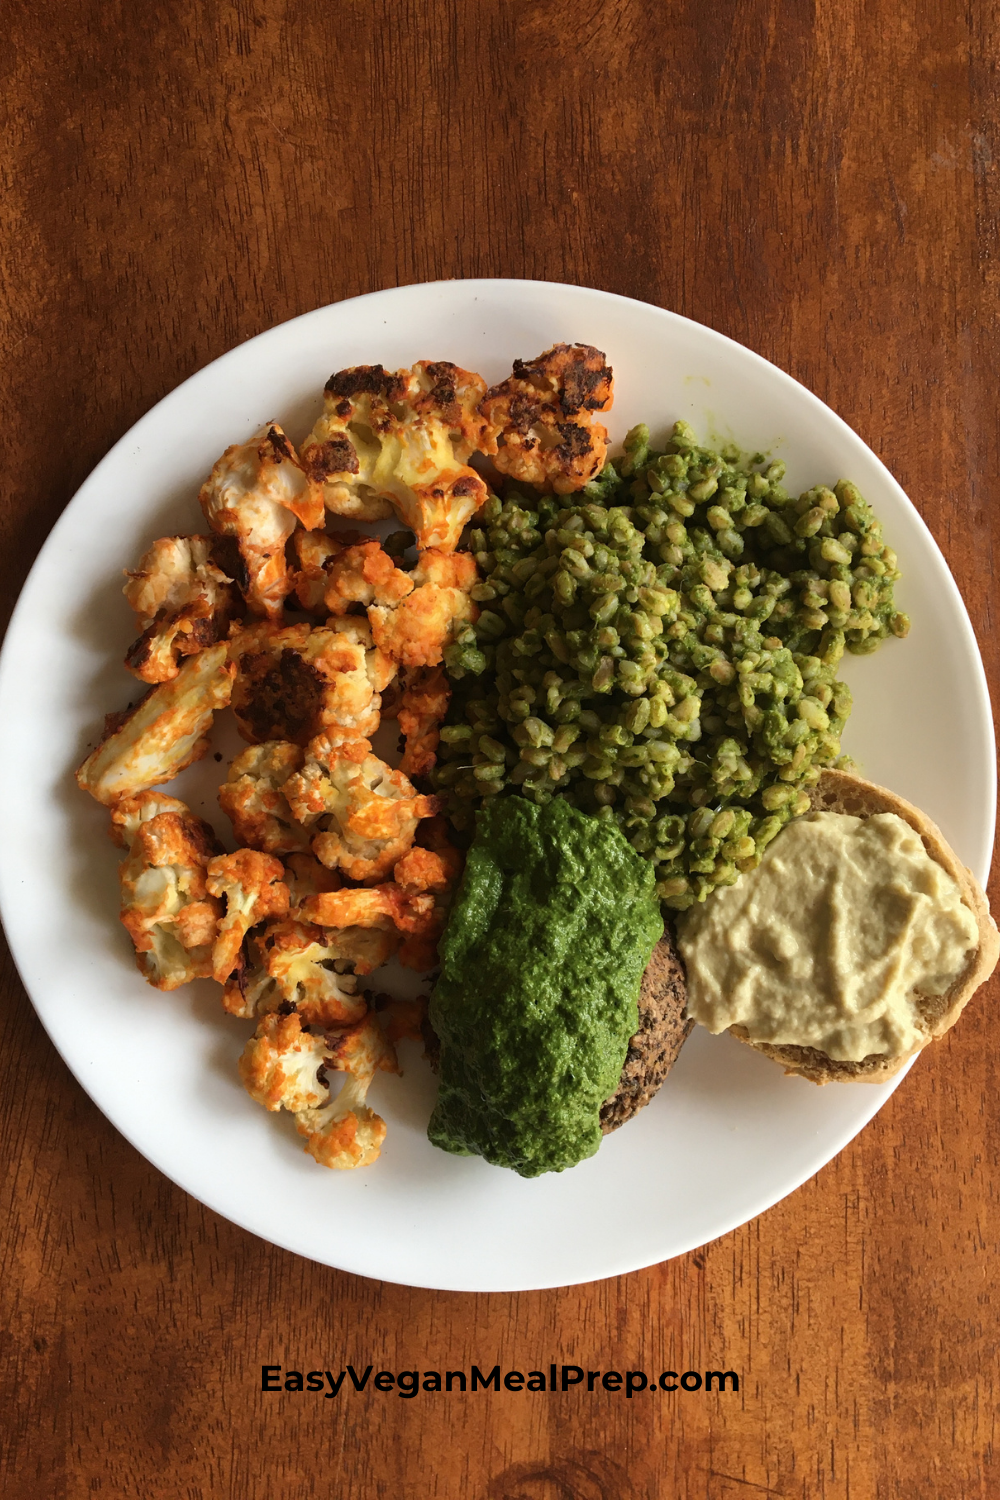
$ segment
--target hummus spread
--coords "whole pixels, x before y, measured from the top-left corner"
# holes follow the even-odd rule
[[[924,1042],[916,996],[944,994],[963,971],[979,940],[977,924],[952,877],[926,853],[921,837],[895,813],[860,818],[836,813],[820,813],[790,824],[765,850],[761,864],[732,887],[718,889],[678,920],[678,942],[687,967],[688,1013],[715,1034],[735,1024],[746,1028],[752,1041],[814,1047],[838,1061],[859,1061],[871,1054],[903,1056]]]

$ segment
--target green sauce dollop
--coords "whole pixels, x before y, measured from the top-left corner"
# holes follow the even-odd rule
[[[637,1003],[642,975],[663,929],[653,866],[634,850],[614,824],[598,821],[557,798],[542,808],[519,797],[501,797],[481,809],[460,890],[440,947],[442,970],[430,1002],[430,1020],[441,1042],[439,1097],[427,1131],[433,1144],[453,1153],[478,1155],[527,1177],[565,1169],[596,1153],[601,1141],[599,1108],[616,1091],[630,1038],[637,1029]]]

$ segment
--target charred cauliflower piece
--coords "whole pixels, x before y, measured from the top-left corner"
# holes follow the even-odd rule
[[[381,520],[395,512],[415,532],[418,547],[454,551],[463,528],[488,497],[486,485],[466,461],[478,445],[484,423],[477,410],[486,388],[479,376],[448,363],[421,361],[412,370],[386,371],[381,365],[353,367],[333,374],[325,387],[325,410],[302,450],[303,461],[312,478],[322,485],[327,507],[335,514],[367,520]]]
[[[264,1016],[238,1063],[241,1077],[250,1095],[271,1112],[284,1108],[295,1116],[297,1129],[307,1139],[306,1150],[322,1165],[345,1170],[367,1165],[377,1158],[386,1132],[385,1122],[366,1105],[366,1096],[376,1070],[399,1071],[394,1050],[371,1014],[339,1032],[318,1034],[305,1029],[298,1013],[277,1011]],[[338,1094],[332,1099],[326,1073],[331,1069],[349,1074]]]
[[[212,970],[211,956],[221,905],[207,890],[206,873],[209,862],[221,849],[209,824],[192,814],[184,802],[157,792],[148,791],[118,800],[112,811],[112,837],[129,852],[120,866],[121,918],[135,945],[138,968],[150,985],[161,990],[172,990],[192,979],[210,977]]]
[[[338,955],[338,962],[347,966],[357,976],[364,977],[386,964],[400,946],[400,936],[397,932],[359,926],[350,926],[342,929],[324,929],[325,938]]]
[[[286,741],[277,740],[250,747],[235,758],[230,766],[227,780],[219,789],[218,797],[220,805],[230,820],[238,844],[267,853],[281,855],[308,851],[311,836],[295,819],[282,789],[290,776],[301,769],[304,758],[303,748]]]
[[[288,778],[284,791],[296,820],[314,830],[312,850],[324,865],[341,870],[349,879],[372,884],[387,877],[394,865],[412,844],[419,819],[436,814],[439,805],[435,798],[419,795],[402,772],[393,770],[372,754],[359,763],[327,748],[325,741],[315,741],[302,771]]]
[[[236,538],[246,573],[245,597],[252,613],[274,620],[281,618],[284,600],[292,585],[286,566],[285,545],[299,521],[307,530],[321,525],[324,513],[321,491],[303,467],[288,438],[277,423],[269,423],[244,444],[231,445],[218,460],[198,496],[206,519],[215,533]]]
[[[207,752],[209,731],[215,711],[229,703],[236,669],[229,660],[226,643],[220,643],[186,659],[175,678],[152,689],[125,715],[109,716],[108,734],[75,773],[78,785],[106,805],[168,781]]]
[[[324,733],[332,743],[349,747],[362,759],[371,750],[367,739],[378,729],[381,692],[395,676],[395,664],[373,644],[367,621],[347,616],[330,627],[257,625],[235,633],[230,649],[240,665],[232,702],[242,736],[254,744],[279,739],[302,745]]]
[[[250,849],[239,849],[235,853],[219,855],[208,864],[207,883],[210,894],[226,900],[225,914],[220,918],[212,955],[212,976],[224,985],[239,964],[244,937],[250,928],[266,918],[287,915],[289,908],[289,891],[282,879],[284,867],[273,856]]]
[[[395,509],[382,481],[384,472],[383,447],[398,420],[393,408],[400,410],[407,394],[407,371],[392,373],[380,365],[355,367],[332,374],[324,390],[324,412],[302,446],[302,460],[311,478],[321,486],[326,507],[334,514],[368,522],[391,518]]]
[[[436,854],[440,859],[447,878],[448,885],[453,886],[461,875],[464,865],[464,857],[451,841],[450,834],[450,825],[444,816],[439,815],[434,818],[421,823],[418,833],[417,843],[421,847]]]
[[[415,570],[409,575],[412,586],[396,604],[375,600],[367,607],[374,642],[391,660],[407,667],[434,666],[442,663],[445,649],[452,643],[461,627],[478,619],[479,611],[469,592],[479,578],[475,560],[469,553],[448,553],[433,549],[420,552]]]
[[[479,409],[487,424],[481,450],[492,457],[500,472],[545,491],[563,494],[579,490],[601,472],[607,453],[607,430],[591,414],[610,410],[613,399],[613,376],[602,352],[590,346],[559,344],[530,361],[515,361],[511,377],[488,391]]]
[[[140,634],[125,656],[125,666],[142,680],[151,683],[170,681],[177,676],[181,659],[199,652],[225,638],[238,603],[234,583],[212,560],[212,537],[201,536],[159,538],[147,551],[135,571],[129,573],[123,592],[136,613]]]
[[[320,1165],[343,1170],[368,1165],[377,1158],[386,1133],[385,1122],[366,1105],[366,1096],[376,1070],[399,1072],[394,1049],[387,1040],[373,1015],[368,1015],[362,1022],[328,1041],[331,1049],[326,1066],[349,1074],[338,1094],[321,1107],[298,1111],[295,1126],[306,1139],[306,1150]]]
[[[464,464],[479,449],[485,425],[479,406],[485,392],[486,384],[482,377],[446,361],[418,361],[410,372],[409,399],[417,418],[436,420],[443,426],[455,459]]]
[[[399,954],[401,963],[419,972],[429,973],[438,963],[437,942],[444,929],[454,890],[463,868],[464,857],[450,842],[446,820],[439,816],[421,823],[418,833],[419,841],[393,868],[393,883],[402,893],[404,900],[413,901],[422,898],[423,914],[403,939]]]

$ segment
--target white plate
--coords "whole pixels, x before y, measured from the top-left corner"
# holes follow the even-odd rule
[[[770,450],[785,459],[791,490],[850,476],[872,503],[905,570],[898,598],[914,619],[910,639],[846,664],[856,703],[845,744],[868,773],[924,807],[985,884],[994,827],[993,731],[984,673],[966,613],[948,568],[918,514],[877,457],[818,399],[766,361],[714,332],[660,309],[594,290],[546,283],[484,280],[405,287],[326,307],[257,337],[193,376],[138,423],[96,468],[56,525],[23,589],[0,661],[0,906],[18,969],[50,1036],[81,1084],[135,1147],[186,1191],[260,1237],[326,1264],[368,1276],[430,1288],[493,1291],[557,1286],[628,1272],[700,1246],[767,1209],[827,1163],[875,1113],[895,1085],[815,1088],[727,1038],[696,1032],[657,1100],[575,1170],[534,1180],[431,1148],[424,1134],[435,1086],[415,1047],[403,1047],[405,1078],[379,1077],[371,1097],[389,1125],[382,1157],[371,1169],[337,1175],[308,1159],[288,1117],[266,1114],[242,1091],[235,1065],[249,1026],[224,1016],[207,982],[167,995],[144,986],[117,918],[116,851],[106,837],[107,813],[76,790],[71,776],[108,710],[123,707],[137,687],[120,664],[133,622],[120,593],[122,573],[158,535],[202,529],[196,491],[220,451],[275,416],[297,441],[309,430],[330,371],[365,361],[400,367],[421,358],[451,359],[494,380],[555,341],[587,341],[605,350],[617,374],[612,439],[640,419],[662,432],[681,416],[703,435]]]

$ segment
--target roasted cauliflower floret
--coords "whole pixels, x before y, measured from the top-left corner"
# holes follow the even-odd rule
[[[293,905],[289,918],[266,922],[246,934],[238,962],[224,986],[223,1007],[231,1014],[247,1018],[261,1015],[282,1005],[294,1005],[308,1025],[337,1026],[356,1020],[364,1010],[363,996],[357,995],[357,980],[384,965],[399,947],[400,935],[393,930],[357,927],[323,929],[299,921]]]
[[[389,961],[399,944],[399,936],[396,932],[358,926],[349,926],[342,929],[326,928],[324,934],[325,942],[335,949],[335,962],[338,969],[348,969],[358,976],[366,976]],[[298,917],[297,908],[308,898],[317,894],[333,892],[342,888],[343,883],[339,873],[322,865],[312,854],[293,854],[285,859],[285,879],[290,891],[290,911],[292,916]]]
[[[289,908],[289,891],[283,880],[283,867],[277,858],[251,849],[239,849],[235,853],[219,855],[210,862],[207,873],[207,885],[211,894],[226,901],[225,914],[220,918],[212,955],[212,976],[224,985],[239,963],[244,937],[249,929],[268,917],[287,915]]]
[[[226,643],[220,643],[186,659],[175,678],[152,689],[124,716],[111,716],[110,731],[75,773],[78,785],[106,805],[168,781],[208,751],[208,734],[215,711],[229,703],[236,669],[229,660]]]
[[[415,845],[396,864],[393,871],[393,880],[407,896],[427,891],[438,895],[449,890],[453,877],[446,861],[439,853]]]
[[[283,790],[288,777],[301,769],[305,755],[301,747],[286,741],[277,740],[250,747],[235,758],[230,766],[227,780],[219,789],[218,798],[220,805],[231,821],[238,844],[272,854],[282,855],[309,850],[310,835],[294,818]]]
[[[362,533],[351,533],[335,538],[325,532],[298,530],[293,535],[293,544],[298,564],[293,576],[293,586],[297,604],[305,612],[326,617],[327,613],[324,597],[328,581],[326,566],[329,561],[337,557],[351,542],[364,539]]]
[[[338,616],[348,614],[354,606],[382,605],[393,608],[414,590],[414,578],[396,566],[377,540],[371,540],[344,549],[327,563],[327,585],[324,598],[329,615]]]
[[[183,801],[148,790],[119,800],[112,809],[112,837],[129,852],[120,866],[121,918],[135,945],[138,968],[151,986],[170,991],[195,978],[207,977],[212,973],[211,954],[222,905],[209,894],[206,882],[207,865],[220,849],[211,826],[191,813]]]
[[[531,361],[515,361],[511,377],[488,391],[479,409],[487,424],[481,447],[502,473],[546,491],[561,494],[579,490],[602,471],[607,451],[607,431],[591,414],[610,410],[613,399],[613,376],[602,352],[590,346],[557,344]]]
[[[363,1075],[359,1077],[350,1076],[345,1080],[339,1092],[324,1107],[303,1111],[296,1115],[296,1128],[306,1139],[306,1150],[318,1164],[333,1169],[350,1170],[372,1164],[378,1157],[386,1135],[385,1120],[367,1106],[366,1099],[373,1075]]]
[[[388,882],[376,887],[348,889],[308,898],[300,906],[300,916],[318,926],[335,928],[364,927],[390,933],[398,933],[401,939],[398,951],[399,960],[404,966],[427,973],[436,963],[436,944],[444,925],[445,906],[437,897],[425,892],[407,892],[395,883]]]
[[[428,1058],[427,1048],[429,1027],[428,1016],[428,997],[423,995],[408,999],[397,999],[387,996],[380,996],[377,1008],[381,1026],[388,1040],[395,1047],[403,1038],[424,1044],[425,1054]]]
[[[250,1096],[270,1111],[285,1109],[293,1113],[319,1108],[329,1099],[329,1090],[325,1077],[325,1069],[328,1064],[328,1045],[325,1037],[305,1030],[298,1013],[274,1011],[264,1016],[254,1035],[247,1043],[238,1065],[241,1078]]]
[[[432,866],[416,860],[411,866],[404,861],[402,873],[405,885],[394,880],[372,887],[348,889],[307,898],[300,907],[301,918],[322,927],[364,926],[386,931],[396,930],[401,936],[398,957],[403,966],[426,973],[435,967],[437,960],[437,940],[444,929],[451,889],[460,867],[460,855],[443,839],[440,854],[441,864]],[[442,881],[446,883],[442,894],[436,894]]]
[[[435,917],[435,904],[433,896],[421,893],[409,896],[398,885],[388,882],[375,887],[351,888],[306,898],[301,904],[299,910],[302,919],[322,927],[344,928],[354,926],[390,929],[394,927],[401,933],[419,933],[428,930],[433,924]]]
[[[297,1112],[296,1127],[306,1139],[306,1150],[319,1164],[336,1169],[351,1169],[369,1164],[377,1158],[386,1133],[385,1122],[366,1105],[366,1096],[375,1072],[380,1069],[399,1072],[394,1049],[386,1038],[373,1015],[368,1015],[362,1022],[333,1038],[327,1038],[332,1050],[326,1066],[349,1074],[338,1094],[321,1107]]]
[[[202,536],[160,538],[146,551],[135,571],[129,573],[123,592],[136,613],[140,634],[125,656],[125,666],[142,680],[153,684],[175,679],[182,658],[199,652],[225,638],[238,603],[234,584],[211,558],[213,538]]]
[[[407,967],[427,973],[438,963],[437,941],[443,931],[455,884],[462,867],[461,855],[443,838],[437,849],[415,846],[394,866],[393,881],[406,897],[412,899],[420,895],[433,897],[433,908],[416,930],[405,936],[399,952],[400,961]]]
[[[414,587],[396,604],[373,602],[368,609],[374,643],[393,661],[408,667],[435,666],[442,662],[445,650],[465,623],[474,623],[480,613],[469,595],[478,577],[475,560],[469,553],[445,553],[435,549],[419,553],[416,567],[410,575]]]
[[[333,374],[325,387],[325,410],[301,452],[310,475],[322,486],[327,507],[335,514],[369,520],[385,519],[394,510],[415,533],[418,546],[454,550],[463,528],[488,497],[486,485],[466,461],[477,446],[483,423],[477,408],[486,388],[479,376],[447,363],[421,361],[412,370],[386,371],[381,365],[353,367]]]
[[[445,429],[455,458],[464,464],[479,448],[485,425],[479,406],[487,386],[482,377],[446,361],[418,361],[410,372],[409,400],[416,415],[438,420]]]
[[[264,941],[267,969],[285,1003],[294,1006],[305,1025],[332,1028],[352,1024],[365,1014],[367,1007],[365,996],[358,993],[356,974],[349,972],[350,965],[337,940],[338,935],[292,919],[270,924]]]
[[[285,783],[285,793],[297,821],[314,830],[312,849],[322,863],[341,870],[350,879],[373,884],[387,876],[396,862],[412,844],[418,821],[439,811],[437,799],[418,794],[402,772],[393,770],[372,754],[359,763],[335,752],[323,754],[325,742],[315,741],[303,768]]]
[[[302,745],[321,734],[362,759],[370,751],[369,737],[378,729],[381,693],[395,675],[395,664],[373,644],[370,629],[364,619],[348,616],[329,627],[257,625],[236,632],[231,642],[232,653],[240,665],[232,702],[242,736],[254,744],[279,739]]]
[[[450,701],[451,689],[444,671],[438,667],[408,671],[397,715],[399,727],[406,743],[399,769],[409,777],[426,775],[435,765],[440,736],[439,731]]]
[[[285,545],[299,521],[309,530],[321,525],[324,514],[321,490],[303,467],[288,438],[276,422],[261,428],[247,443],[230,446],[218,461],[198,496],[207,522],[215,533],[236,538],[247,576],[245,592],[250,612],[271,619],[280,619],[284,600],[292,585],[286,566]]]
[[[302,459],[311,478],[321,486],[326,506],[334,514],[368,522],[386,519],[394,514],[391,499],[380,483],[383,451],[383,437],[388,438],[397,419],[391,407],[400,408],[406,396],[408,372],[392,373],[379,365],[358,367],[333,374],[324,389],[324,412],[302,447]]]
[[[339,890],[343,883],[339,873],[326,869],[311,852],[294,854],[284,857],[285,879],[290,895],[290,909],[292,913],[307,897],[317,894]]]
[[[338,962],[347,965],[356,976],[363,977],[383,966],[396,952],[400,945],[400,935],[395,931],[357,926],[351,926],[341,929],[324,929],[326,941],[337,951]]]

